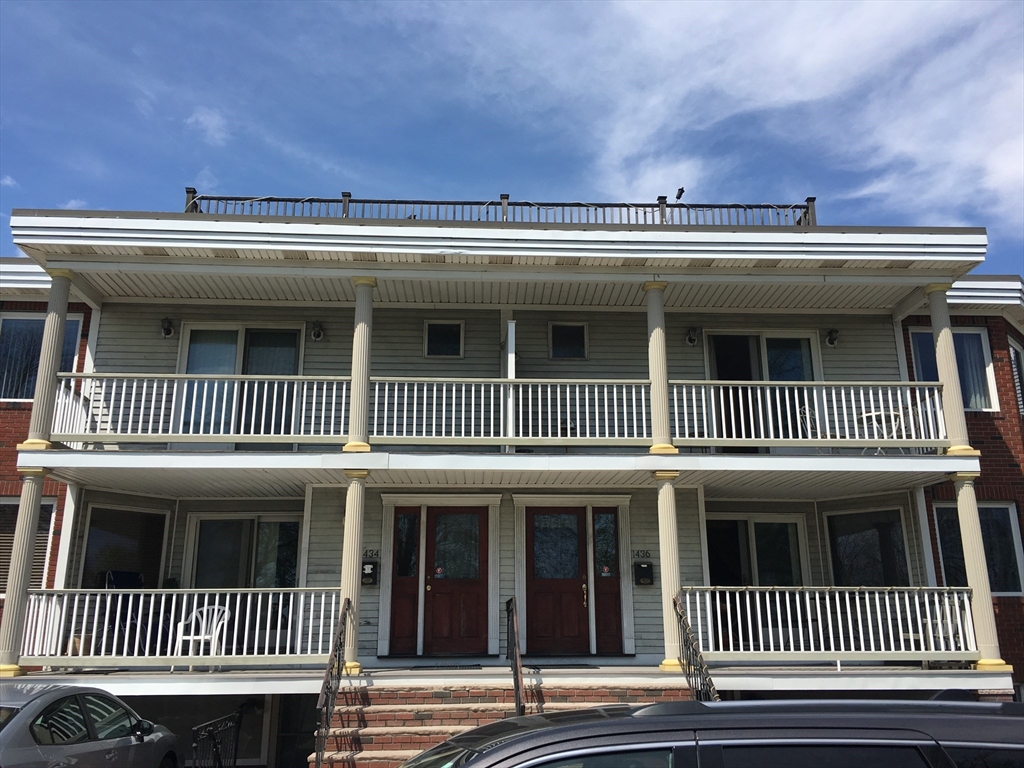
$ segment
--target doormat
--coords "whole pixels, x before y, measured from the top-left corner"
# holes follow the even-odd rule
[[[423,666],[418,666],[413,669],[417,670],[479,670],[483,668],[478,664],[468,664],[466,665],[445,665]]]

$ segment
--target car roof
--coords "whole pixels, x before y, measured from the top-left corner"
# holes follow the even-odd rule
[[[44,696],[51,700],[56,698],[60,695],[69,695],[77,693],[95,693],[110,696],[106,691],[98,688],[58,684],[40,683],[1,683],[0,688],[0,706],[16,707],[20,708],[33,701]]]

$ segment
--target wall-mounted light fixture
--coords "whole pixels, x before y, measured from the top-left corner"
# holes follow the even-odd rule
[[[321,321],[315,321],[312,323],[310,336],[313,342],[320,342],[324,337],[324,327]]]
[[[173,322],[170,318],[165,317],[160,322],[161,330],[161,334],[164,339],[168,339],[174,336],[175,330]]]
[[[700,340],[700,328],[693,327],[688,329],[686,337],[686,343],[691,346],[696,346]]]
[[[834,328],[827,330],[825,340],[826,346],[833,348],[837,347],[837,343],[839,335],[839,330]]]

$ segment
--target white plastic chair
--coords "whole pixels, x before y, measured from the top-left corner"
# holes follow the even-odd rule
[[[210,656],[217,656],[227,642],[227,624],[232,612],[225,606],[205,606],[196,609],[189,617],[178,623],[177,628],[174,655],[181,656],[183,644],[188,643],[188,656],[193,656],[197,642],[202,650],[202,643],[210,643]]]

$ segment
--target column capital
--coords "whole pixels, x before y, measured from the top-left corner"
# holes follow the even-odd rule
[[[952,288],[952,284],[948,283],[932,283],[924,287],[924,293],[926,296],[932,293],[941,291],[942,292],[947,292]]]
[[[54,268],[52,269],[45,269],[46,273],[52,278],[65,278],[69,280],[73,280],[75,276],[74,272],[72,270],[60,268]]]
[[[21,451],[28,451],[49,450],[53,448],[53,446],[51,442],[47,440],[30,438],[16,445],[16,450]]]
[[[664,290],[668,287],[668,282],[664,281],[646,281],[642,287],[644,291],[657,290]]]
[[[678,471],[664,470],[653,471],[652,474],[653,478],[658,482],[671,481],[676,480],[680,474]]]
[[[949,447],[946,451],[946,456],[973,457],[980,457],[982,452],[967,445],[955,445]]]
[[[369,474],[369,470],[345,470],[344,473],[347,478],[352,479],[366,479]]]
[[[352,281],[355,286],[367,285],[371,287],[377,287],[377,281],[376,277],[370,276],[357,276],[352,278]]]
[[[31,477],[40,478],[44,478],[50,474],[50,470],[43,468],[19,468],[17,471],[27,478]]]
[[[980,475],[980,473],[968,472],[958,472],[949,474],[949,480],[955,483],[973,483]]]

